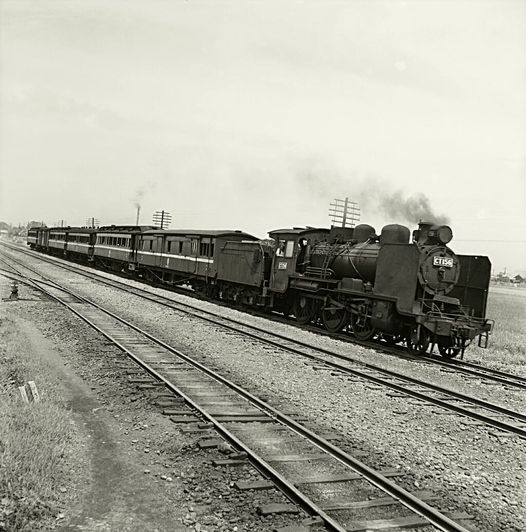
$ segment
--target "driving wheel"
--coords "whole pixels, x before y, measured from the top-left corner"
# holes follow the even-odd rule
[[[371,324],[370,318],[365,314],[351,313],[351,324],[352,330],[355,336],[360,340],[366,341],[371,339],[374,335],[376,331]]]
[[[341,331],[349,322],[349,314],[345,308],[330,307],[322,309],[322,321],[324,326],[326,330],[333,333]]]
[[[295,302],[294,311],[296,319],[299,324],[306,324],[313,320],[316,314],[316,301],[307,297],[303,295],[297,297]]]

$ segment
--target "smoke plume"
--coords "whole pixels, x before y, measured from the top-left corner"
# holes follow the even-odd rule
[[[421,221],[425,221],[440,224],[449,224],[450,220],[447,215],[434,211],[428,197],[422,193],[409,195],[401,189],[396,189],[384,178],[369,174],[364,177],[359,177],[356,172],[350,171],[345,174],[338,168],[319,158],[311,158],[295,162],[294,182],[304,197],[318,201],[322,198],[348,198],[359,203],[363,221],[372,218],[381,219],[383,223],[396,223],[417,224]]]
[[[422,193],[409,196],[404,195],[400,190],[389,194],[384,192],[379,193],[378,198],[378,207],[383,212],[391,219],[398,219],[417,224],[420,221],[424,221],[433,222],[439,224],[448,224],[450,221],[446,215],[434,212],[430,204],[429,198]]]

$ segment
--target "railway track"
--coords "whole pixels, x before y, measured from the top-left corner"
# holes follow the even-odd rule
[[[414,355],[402,347],[389,345],[381,341],[363,341],[355,338],[348,333],[330,334],[322,328],[310,325],[298,326],[305,330],[355,344],[407,360],[412,360],[416,363],[439,365],[444,372],[454,372],[463,374],[487,381],[492,381],[508,387],[526,389],[526,378],[506,372],[501,371],[457,359],[447,360],[435,355]],[[3,243],[5,247],[21,253],[95,280],[124,290],[131,291],[128,284],[112,280],[95,272],[90,272],[76,267],[71,263],[52,257]],[[263,316],[277,322],[291,324],[287,319],[273,315],[255,313],[259,316]],[[201,310],[194,306],[178,302],[179,306],[192,310]],[[138,294],[142,292],[146,295],[153,295],[148,291],[133,287],[134,293]],[[159,296],[159,298],[174,303],[170,298]],[[179,293],[191,295],[188,291],[181,289]],[[168,289],[163,285],[151,285],[158,288]],[[216,313],[208,312],[213,317]],[[221,302],[212,301],[214,303],[221,304]]]
[[[423,405],[429,404],[471,419],[475,424],[485,425],[526,439],[526,415],[487,401],[466,395],[441,386],[347,356],[331,350],[318,347],[251,325],[182,303],[176,302],[171,299],[116,281],[105,278],[96,273],[83,271],[82,275],[150,301],[185,313],[214,325],[255,340],[308,359],[311,363],[325,366],[348,379],[368,382],[391,390],[391,395],[411,398]]]
[[[255,482],[238,482],[237,488],[241,490],[261,490],[276,487],[291,501],[319,520],[329,530],[355,532],[393,527],[432,528],[447,531],[468,531],[461,522],[471,517],[463,512],[444,513],[427,503],[435,498],[427,492],[410,493],[395,482],[401,473],[395,469],[376,471],[360,460],[359,453],[349,453],[332,442],[330,437],[317,434],[287,412],[280,411],[223,376],[103,307],[44,277],[37,279],[33,277],[26,281],[63,305],[124,352],[123,360],[133,361],[137,369],[127,369],[131,381],[141,386],[158,390],[172,406],[165,411],[175,423],[183,424],[205,422],[242,454],[222,461],[233,465],[235,461],[248,459],[261,473],[265,479]],[[286,510],[273,505],[261,508],[262,514]],[[215,439],[204,439],[201,447],[216,445]],[[374,512],[375,519],[359,518],[365,512]],[[341,489],[337,491],[327,488],[337,484]]]

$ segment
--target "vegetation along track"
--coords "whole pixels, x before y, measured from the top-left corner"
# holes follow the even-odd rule
[[[369,381],[384,388],[390,388],[396,394],[414,398],[421,402],[436,406],[472,419],[478,424],[490,426],[526,439],[526,415],[487,401],[466,395],[435,384],[352,358],[330,350],[312,346],[306,343],[207,311],[125,284],[105,278],[94,272],[87,272],[65,265],[68,269],[111,286],[148,300],[191,315],[212,324],[249,337],[254,340],[265,343],[308,359],[315,364],[322,364],[349,378]]]
[[[33,278],[26,281],[66,307],[113,343],[148,374],[148,379],[137,377],[138,371],[130,371],[132,381],[147,386],[159,386],[184,401],[187,409],[166,411],[176,423],[197,422],[199,417],[210,425],[241,453],[237,459],[246,457],[268,480],[247,483],[238,482],[237,489],[266,489],[276,486],[291,500],[320,521],[329,530],[365,530],[382,528],[386,526],[405,527],[433,527],[446,531],[468,531],[459,521],[469,519],[469,515],[462,512],[445,514],[425,502],[433,499],[432,494],[424,492],[411,493],[390,480],[402,474],[395,469],[378,472],[329,441],[329,437],[320,436],[298,421],[261,400],[231,381],[101,306],[42,276],[42,280]],[[363,509],[374,514],[376,519],[359,520],[352,516]],[[260,509],[263,513],[283,510],[276,505]],[[343,493],[326,488],[335,483],[343,485]]]
[[[391,345],[379,340],[367,341],[360,340],[347,333],[331,333],[322,328],[311,325],[300,325],[293,321],[293,325],[308,331],[327,336],[343,341],[352,343],[400,358],[422,364],[431,364],[440,366],[446,372],[453,371],[487,381],[493,381],[511,387],[526,389],[526,378],[520,376],[475,364],[463,360],[455,359],[447,360],[435,355],[416,355],[401,346]],[[153,295],[152,293],[108,278],[95,272],[91,272],[79,268],[70,262],[66,262],[61,259],[3,243],[3,246],[18,252],[100,282],[138,295],[143,294],[147,297]],[[274,314],[270,315],[258,312],[253,309],[247,309],[250,313],[269,318],[282,323],[291,324],[290,320],[279,315]],[[179,287],[171,287],[149,283],[155,287],[176,291],[185,295],[200,297],[192,292]],[[177,302],[180,307],[192,310],[197,310],[212,317],[219,317],[216,313],[203,311],[191,305]],[[172,299],[157,295],[157,302],[166,302],[175,303]],[[221,301],[211,301],[222,306]],[[110,272],[114,275],[119,275],[115,272]],[[237,323],[232,318],[231,323]],[[259,330],[255,326],[253,330]]]

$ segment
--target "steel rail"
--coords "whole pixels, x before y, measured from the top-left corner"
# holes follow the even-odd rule
[[[429,360],[433,362],[433,364],[438,364],[448,368],[471,375],[479,374],[482,378],[491,379],[507,385],[515,386],[526,389],[526,377],[510,374],[493,368],[489,368],[465,361],[453,359],[447,362],[433,355],[423,357],[424,360]],[[510,376],[514,381],[509,380]]]
[[[382,343],[361,340],[351,337],[347,334],[331,334],[324,330],[314,326],[303,326],[302,328],[318,334],[323,334],[327,336],[396,356],[405,359],[413,360],[417,362],[426,362],[448,368],[454,367],[460,373],[477,376],[484,379],[498,382],[504,385],[526,389],[526,378],[520,376],[462,361],[452,360],[447,362],[436,355],[421,356],[412,354],[400,347],[394,346],[388,346]],[[97,281],[126,290],[124,283],[106,278],[95,272],[87,272],[74,268],[68,263],[64,264],[61,258],[19,248],[3,243],[7,247],[32,257],[37,257],[41,260],[46,261],[57,266],[90,278],[96,278]],[[188,308],[196,309],[192,305],[180,302],[175,303]],[[152,293],[133,286],[133,290],[148,293]],[[172,301],[171,299],[158,295],[157,297]],[[211,311],[199,311],[215,315]],[[222,302],[212,301],[211,303],[220,304]],[[119,272],[110,272],[117,276]]]
[[[57,287],[79,300],[92,306],[139,333],[158,345],[181,358],[210,377],[233,390],[254,405],[315,445],[361,475],[373,485],[397,500],[412,512],[419,514],[440,530],[447,532],[470,532],[465,528],[376,471],[273,407],[224,377],[112,312],[64,287]],[[225,426],[202,408],[186,394],[106,332],[61,299],[44,289],[47,293],[120,348],[156,379],[160,380],[170,389],[181,397],[215,427],[218,432],[247,454],[258,469],[271,477],[285,495],[313,515],[319,516],[330,530],[345,532],[344,528],[299,490],[281,474],[228,430]]]
[[[329,366],[340,371],[390,388],[404,394],[471,418],[504,431],[510,432],[526,440],[526,429],[448,402],[405,387],[395,383],[317,356],[252,333],[243,331],[241,333],[251,338]],[[257,331],[306,348],[320,352],[338,359],[358,364],[366,369],[381,373],[391,378],[401,380],[416,386],[428,388],[439,394],[448,395],[454,400],[461,401],[497,414],[503,416],[514,419],[521,423],[526,423],[526,415],[434,384],[411,377],[319,347],[313,347],[308,343],[293,339],[279,333],[270,332],[253,325],[242,323],[227,317],[220,317],[219,319]],[[213,312],[199,309],[196,314],[194,307],[185,303],[180,303],[149,292],[145,295],[141,289],[125,286],[117,286],[118,288],[143,298],[171,308],[175,305],[190,307],[193,311],[184,311],[190,315],[240,334],[240,332],[235,326],[225,324],[213,318],[198,315],[202,313],[218,317]],[[113,286],[122,284],[109,280],[106,283]],[[91,276],[86,271],[85,276]]]

